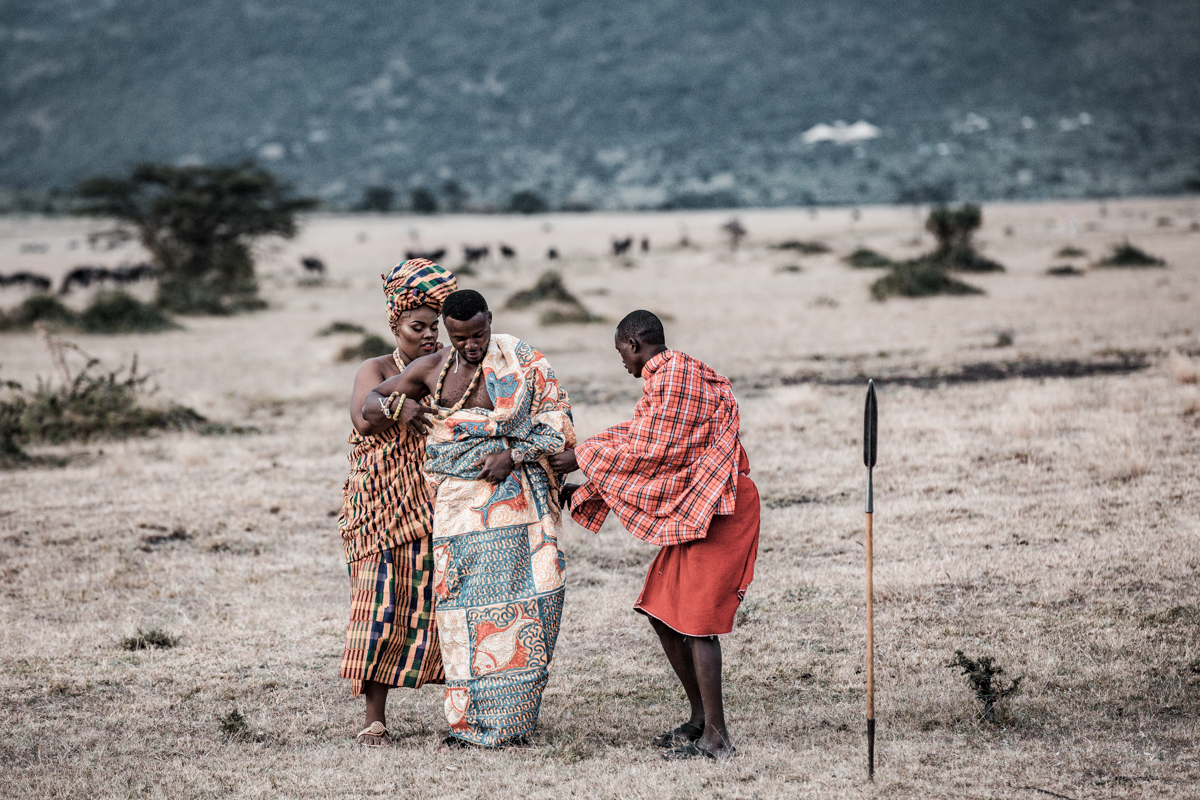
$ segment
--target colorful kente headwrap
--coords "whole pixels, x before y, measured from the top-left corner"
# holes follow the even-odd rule
[[[389,324],[395,326],[402,312],[427,304],[440,314],[443,302],[448,295],[457,290],[457,282],[453,274],[427,259],[416,258],[408,260],[396,266],[387,275],[381,275],[387,306]]]

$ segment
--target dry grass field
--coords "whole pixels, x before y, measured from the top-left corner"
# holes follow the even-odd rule
[[[160,389],[148,402],[182,402],[212,419],[257,427],[258,433],[218,437],[183,433],[31,449],[67,461],[0,472],[0,764],[4,797],[558,798],[577,797],[1049,798],[1200,797],[1200,231],[1200,201],[1182,199],[985,207],[980,243],[1008,272],[963,277],[986,295],[872,302],[867,287],[880,271],[848,268],[839,259],[860,245],[905,258],[932,247],[912,209],[761,210],[737,214],[750,234],[735,253],[720,234],[731,213],[550,215],[543,217],[313,217],[298,240],[262,249],[260,270],[267,311],[228,318],[182,318],[183,329],[152,335],[66,337],[114,368],[137,355]],[[354,746],[363,711],[337,673],[348,609],[346,575],[334,519],[345,469],[348,395],[356,365],[337,362],[337,352],[360,337],[316,333],[338,319],[387,334],[378,276],[407,249],[451,248],[446,266],[461,264],[461,244],[513,245],[518,259],[493,259],[461,282],[492,300],[496,330],[520,335],[545,352],[574,396],[577,428],[585,436],[627,417],[641,385],[625,374],[611,343],[612,322],[639,306],[664,314],[670,342],[734,378],[743,410],[743,436],[765,504],[757,575],[724,649],[727,710],[739,756],[728,763],[662,763],[648,739],[681,720],[686,706],[647,623],[630,609],[653,551],[612,524],[597,536],[566,524],[567,607],[538,731],[530,750],[439,752],[445,723],[438,688],[393,692],[388,715],[396,745],[383,753]],[[879,378],[880,446],[876,475],[877,781],[865,777],[861,418],[866,375]],[[82,221],[0,219],[0,271],[31,270],[57,276],[74,264],[137,260],[134,248],[90,253]],[[603,324],[539,327],[537,311],[506,312],[503,301],[552,265]],[[1022,684],[997,724],[984,722],[964,677],[946,666],[956,650],[991,657]],[[32,383],[55,372],[34,334],[0,334],[0,378]],[[1080,277],[1046,277],[1046,267],[1069,262],[1084,268],[1124,238],[1169,262],[1167,269],[1089,269]],[[123,650],[121,639],[155,627],[180,638],[173,649]],[[609,237],[649,236],[651,251],[612,257]],[[789,239],[825,241],[833,252],[806,256],[768,246]],[[305,282],[298,257],[316,254],[329,266],[323,282]],[[237,709],[249,724],[247,737],[226,736],[219,721]],[[0,296],[5,307],[22,299],[12,288]],[[1056,258],[1066,244],[1088,256]]]

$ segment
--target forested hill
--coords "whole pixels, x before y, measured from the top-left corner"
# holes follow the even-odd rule
[[[552,203],[608,207],[767,205],[939,199],[1041,198],[1177,192],[1200,181],[1200,8],[1196,0],[887,0],[589,0],[500,0],[439,3],[321,0],[0,0],[0,189],[37,193],[143,160],[202,163],[255,158],[334,207],[354,204],[368,185],[431,188],[444,203],[446,180],[456,181],[473,205],[503,205],[515,190],[532,189]],[[804,141],[804,131],[840,120],[877,125],[879,137],[846,143]]]

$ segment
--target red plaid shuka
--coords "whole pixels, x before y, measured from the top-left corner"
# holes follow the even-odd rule
[[[680,351],[667,350],[651,359],[643,368],[644,394],[635,407],[633,419],[593,436],[576,447],[576,458],[587,479],[572,498],[572,518],[588,529],[597,532],[611,508],[630,533],[654,545],[667,546],[705,538],[714,514],[732,514],[735,508],[739,457],[739,409],[729,381],[698,360]]]

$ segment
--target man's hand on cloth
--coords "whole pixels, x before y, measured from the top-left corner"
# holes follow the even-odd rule
[[[578,470],[578,464],[575,457],[575,453],[574,449],[567,449],[559,453],[547,457],[547,461],[552,470],[560,475],[566,475],[574,471]]]
[[[496,485],[507,479],[515,466],[510,449],[499,452],[491,454],[479,459],[473,466],[481,468],[477,478]]]

